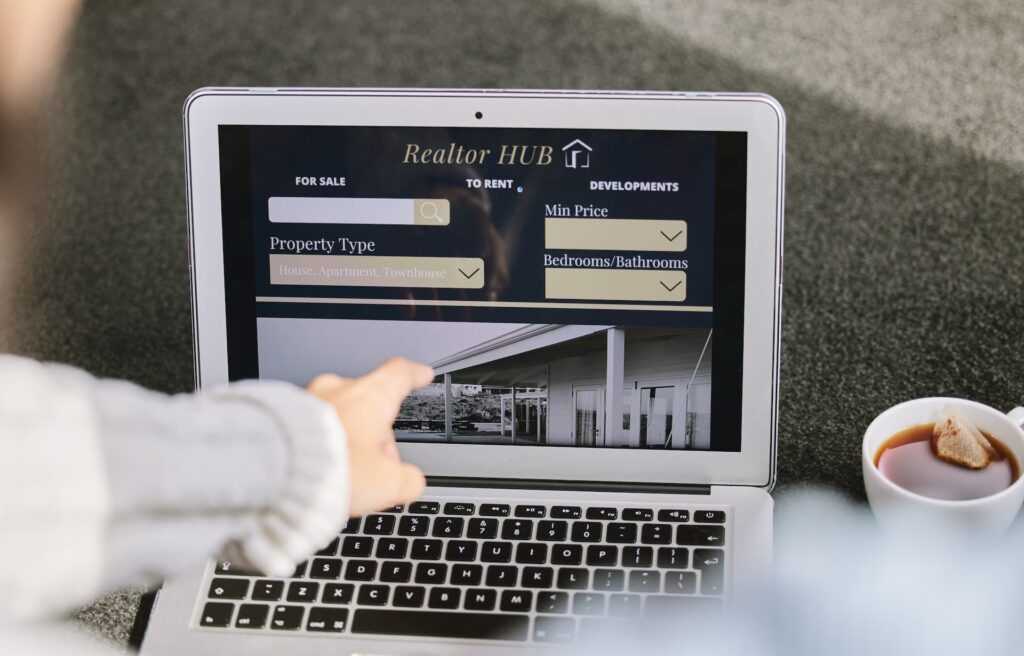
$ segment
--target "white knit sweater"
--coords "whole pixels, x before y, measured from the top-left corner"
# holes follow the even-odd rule
[[[283,575],[336,534],[348,515],[348,461],[344,430],[332,408],[299,388],[283,383],[246,381],[193,395],[166,396],[124,382],[99,380],[75,369],[0,355],[0,625],[58,616],[114,587],[157,581],[219,553],[273,574]]]

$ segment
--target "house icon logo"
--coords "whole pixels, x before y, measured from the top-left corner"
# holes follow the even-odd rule
[[[574,169],[578,168],[582,169],[589,168],[590,162],[590,153],[594,150],[580,139],[576,139],[562,148],[565,155],[565,167]]]

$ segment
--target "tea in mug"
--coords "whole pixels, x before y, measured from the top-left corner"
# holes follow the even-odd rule
[[[875,456],[875,463],[882,475],[900,487],[920,495],[943,500],[971,500],[995,494],[1009,487],[1020,475],[1019,465],[1012,452],[996,438],[971,426],[968,430],[980,432],[982,446],[977,448],[969,441],[950,447],[938,439],[944,419],[940,419],[940,431],[936,430],[936,423],[919,424],[898,432],[883,443]]]

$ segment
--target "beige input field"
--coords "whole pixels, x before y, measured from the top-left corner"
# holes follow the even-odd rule
[[[671,270],[642,270],[547,268],[545,272],[545,296],[549,299],[684,302],[686,297],[686,272]]]
[[[484,261],[480,258],[373,256],[270,254],[269,259],[271,285],[315,285],[369,287],[417,287],[467,289],[481,289],[484,284]]]
[[[592,219],[545,217],[545,249],[683,252],[687,243],[687,224],[682,220],[614,219]]]

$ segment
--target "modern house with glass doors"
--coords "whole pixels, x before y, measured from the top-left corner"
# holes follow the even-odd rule
[[[441,378],[435,393],[444,395],[445,413],[443,437],[449,440],[498,443],[693,449],[710,448],[711,330],[656,327],[531,324],[464,349],[431,363]],[[474,393],[500,396],[500,419],[485,436],[475,424],[454,419],[451,405],[461,389],[473,389]]]

